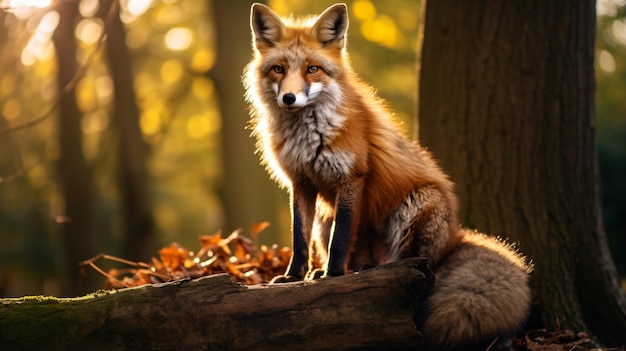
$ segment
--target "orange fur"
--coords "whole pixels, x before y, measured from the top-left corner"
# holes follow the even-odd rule
[[[255,57],[246,70],[247,99],[251,102],[252,122],[263,160],[270,172],[282,185],[294,189],[294,180],[304,178],[313,185],[326,207],[325,212],[334,212],[336,199],[345,183],[351,183],[362,177],[363,188],[359,198],[359,222],[353,224],[352,242],[358,241],[358,233],[379,231],[391,214],[415,189],[431,189],[440,194],[441,206],[445,207],[446,232],[433,234],[438,237],[427,240],[439,242],[435,246],[441,248],[459,240],[456,219],[456,200],[452,192],[452,185],[427,152],[418,145],[407,140],[398,130],[383,102],[376,97],[372,88],[359,80],[351,67],[348,56],[344,49],[345,35],[334,45],[325,46],[315,30],[319,24],[314,17],[305,20],[289,19],[284,22],[262,8],[263,13],[257,16],[257,21],[266,17],[271,24],[261,24],[274,31],[275,40],[267,41],[255,36]],[[286,110],[275,102],[280,92],[271,90],[272,85],[281,84],[281,89],[299,93],[305,85],[314,83],[327,84],[330,80],[336,85],[343,98],[329,113],[343,118],[339,126],[333,127],[323,145],[334,153],[352,158],[349,170],[336,179],[325,172],[320,172],[302,167],[292,167],[293,160],[279,160],[285,149],[307,147],[294,143],[279,130],[285,126],[279,118],[296,118],[316,108],[314,104],[292,111]],[[383,263],[390,259],[388,255],[363,259],[358,263],[375,264]],[[313,75],[306,75],[306,67],[317,66],[323,67]],[[429,255],[434,265],[443,256],[440,252]],[[418,254],[407,246],[403,257]],[[282,66],[280,74],[272,70],[276,65]],[[389,250],[370,247],[364,248],[380,252]],[[378,239],[377,244],[390,245]],[[354,264],[347,264],[353,269],[359,268]],[[254,30],[255,16],[251,22]],[[298,135],[302,140],[308,137]]]
[[[333,5],[318,17],[281,19],[266,6],[255,3],[251,11],[254,57],[245,70],[244,83],[251,112],[251,122],[263,163],[274,178],[291,193],[294,254],[287,272],[279,280],[317,278],[320,271],[327,277],[412,256],[426,256],[435,272],[441,265],[442,289],[435,288],[428,304],[430,314],[425,317],[424,328],[429,331],[451,336],[445,343],[435,336],[427,335],[427,339],[442,347],[455,347],[464,341],[475,342],[502,332],[511,332],[522,323],[528,303],[526,266],[516,263],[510,264],[513,250],[488,237],[477,236],[460,229],[457,222],[457,203],[452,184],[428,152],[402,135],[384,104],[369,86],[361,81],[353,70],[345,48],[348,23],[346,5]],[[459,319],[463,326],[455,326],[435,316],[449,317],[457,311],[468,311],[464,304],[439,306],[434,301],[447,301],[440,292],[484,283],[484,272],[468,273],[462,261],[474,254],[472,268],[480,268],[480,261],[500,262],[503,269],[516,273],[500,279],[488,277],[495,290],[517,289],[522,292],[510,296],[523,300],[514,319],[507,321],[502,329],[493,328],[481,334],[467,321]],[[462,272],[469,277],[461,282],[458,272]],[[489,313],[507,313],[492,308]],[[506,299],[500,306],[512,302]],[[510,252],[509,256],[497,252]],[[487,307],[478,304],[477,309]]]

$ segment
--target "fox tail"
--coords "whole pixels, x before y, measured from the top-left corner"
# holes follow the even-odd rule
[[[463,243],[446,258],[435,270],[435,287],[425,299],[421,329],[426,343],[434,349],[451,350],[487,349],[492,344],[501,345],[522,328],[527,316],[531,301],[531,293],[528,282],[532,266],[526,263],[526,259],[511,246],[499,239],[475,232],[468,231]],[[498,339],[506,336],[506,340]]]

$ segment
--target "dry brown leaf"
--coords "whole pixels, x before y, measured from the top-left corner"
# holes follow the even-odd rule
[[[228,273],[232,280],[246,284],[257,284],[270,281],[274,276],[284,273],[289,262],[291,250],[287,248],[278,248],[275,244],[270,248],[263,246],[259,249],[255,244],[256,240],[245,237],[238,230],[230,234],[227,238],[223,238],[221,232],[211,235],[203,235],[199,237],[201,248],[196,253],[173,243],[159,251],[159,259],[153,257],[151,263],[133,262],[106,255],[99,255],[82,263],[82,267],[90,266],[108,278],[106,288],[114,289],[188,278],[197,278],[202,276],[220,273]],[[96,266],[95,262],[101,259],[119,262],[128,266],[124,268],[112,269],[107,274]],[[266,222],[252,225],[252,235],[256,237],[263,230],[270,225]]]

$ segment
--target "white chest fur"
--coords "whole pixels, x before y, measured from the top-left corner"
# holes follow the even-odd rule
[[[275,157],[281,168],[290,174],[298,174],[305,175],[315,180],[333,184],[340,181],[350,174],[354,161],[354,156],[351,152],[333,147],[333,141],[343,130],[345,117],[337,114],[333,109],[325,109],[322,104],[315,107],[307,107],[295,113],[283,112],[273,129],[273,141],[275,145],[283,145],[277,151]]]

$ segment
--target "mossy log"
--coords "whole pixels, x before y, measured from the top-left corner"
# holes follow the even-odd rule
[[[421,336],[415,322],[415,313],[422,295],[432,287],[433,277],[426,267],[424,258],[412,258],[353,274],[307,282],[248,286],[232,283],[227,274],[215,275],[193,280],[186,280],[119,290],[98,292],[87,296],[75,298],[34,297],[1,299],[0,318],[0,349],[20,350],[25,349],[67,350],[72,349],[99,350],[176,350],[183,349],[206,350],[266,350],[283,348],[305,350],[340,349],[415,348],[421,344]]]

